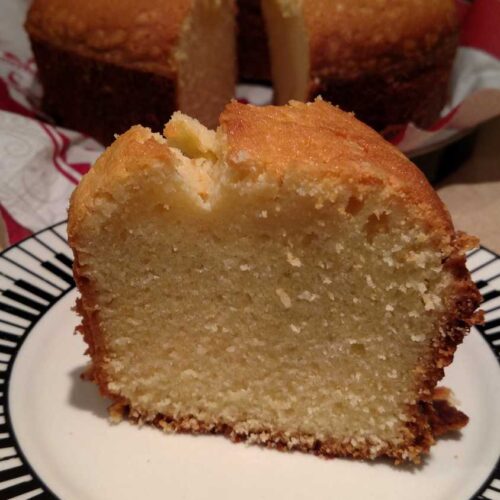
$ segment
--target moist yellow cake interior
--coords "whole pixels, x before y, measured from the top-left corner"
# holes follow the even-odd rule
[[[195,117],[207,126],[215,127],[217,118],[224,106],[234,96],[236,58],[234,34],[235,30],[234,9],[232,0],[198,0],[193,2],[191,14],[186,19],[182,28],[182,36],[175,52],[175,56],[178,66],[180,84],[178,88],[178,109],[191,116]]]
[[[309,70],[310,66],[309,42],[302,9],[302,3],[298,0],[262,0],[262,7],[268,36],[272,78],[275,95],[275,103],[280,104],[285,104],[292,99],[306,102],[308,95]]]
[[[191,416],[206,423],[228,423],[238,432],[280,432],[351,441],[354,445],[369,440],[373,455],[387,443],[398,444],[405,434],[405,421],[411,418],[406,408],[415,402],[423,364],[430,362],[431,338],[436,335],[437,314],[445,308],[440,299],[450,277],[441,270],[441,254],[430,247],[427,233],[410,218],[404,205],[383,196],[381,189],[359,189],[331,177],[318,184],[299,164],[280,180],[256,166],[243,169],[228,168],[223,154],[224,138],[177,113],[167,129],[176,159],[173,166],[164,161],[144,158],[139,168],[95,201],[98,209],[89,230],[93,247],[79,250],[82,274],[95,281],[99,294],[99,315],[106,355],[104,362],[111,392],[121,395],[145,416],[159,413],[176,418]],[[154,139],[168,147],[165,139],[156,134]]]

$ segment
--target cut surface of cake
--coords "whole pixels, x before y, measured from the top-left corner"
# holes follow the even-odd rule
[[[448,87],[452,64],[458,43],[458,25],[454,0],[383,0],[377,1],[351,0],[261,0],[270,44],[271,69],[276,104],[283,104],[292,99],[307,101],[318,95],[348,111],[353,111],[360,120],[381,131],[403,125],[411,121],[422,127],[430,126],[438,117],[448,97]]]
[[[180,110],[195,117],[208,126],[215,126],[225,104],[234,96],[236,55],[235,42],[235,6],[233,0],[150,0],[139,2],[132,0],[34,0],[28,13],[26,24],[44,90],[43,109],[60,124],[88,133],[107,145],[113,140],[114,134],[125,132],[133,124],[140,123],[159,131],[175,110]]]
[[[295,449],[327,456],[345,456],[371,459],[382,456],[417,463],[440,433],[464,426],[468,418],[441,399],[434,403],[434,390],[469,326],[478,320],[479,295],[465,267],[464,251],[476,242],[455,231],[446,209],[418,169],[380,136],[348,114],[318,99],[314,103],[260,108],[231,102],[222,113],[217,131],[208,130],[189,117],[176,112],[162,136],[138,125],[118,138],[83,179],[70,200],[68,235],[75,256],[74,275],[81,295],[77,307],[92,364],[87,374],[114,403],[110,411],[115,417],[122,413],[134,421],[151,423],[167,431],[225,434],[232,438],[284,449]]]

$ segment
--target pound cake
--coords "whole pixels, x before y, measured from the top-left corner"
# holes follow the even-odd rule
[[[34,0],[28,13],[26,24],[43,87],[43,110],[60,124],[87,133],[106,145],[112,141],[115,133],[125,132],[132,125],[141,123],[159,132],[174,111],[179,109],[195,117],[208,126],[216,126],[218,117],[224,106],[234,95],[236,58],[235,47],[234,0],[145,0],[141,2],[131,0]]]
[[[458,26],[454,0],[261,0],[269,39],[272,77],[276,104],[285,104],[291,99],[307,101],[318,95],[348,111],[354,111],[357,117],[377,130],[392,134],[410,121],[424,128],[432,125],[447,101],[450,74],[458,42]]]
[[[405,124],[411,121],[422,127],[431,126],[446,102],[451,68],[457,46],[458,29],[454,0],[237,0],[237,11],[233,0],[109,0],[34,0],[28,14],[26,24],[44,91],[43,110],[59,124],[85,132],[106,144],[133,125],[139,123],[158,131],[177,108],[209,126],[215,126],[222,108],[234,94],[237,44],[239,75],[244,80],[268,80],[271,74],[277,104],[285,104],[291,99],[307,101],[318,95],[348,111],[354,111],[358,118],[387,135],[395,133]]]
[[[375,132],[346,113],[321,100],[308,104],[293,102],[285,106],[257,107],[231,102],[222,113],[217,131],[209,130],[193,119],[177,112],[165,128],[164,137],[136,125],[109,146],[74,192],[70,203],[68,233],[74,256],[74,275],[81,297],[76,305],[91,362],[87,375],[112,402],[111,416],[154,425],[166,431],[223,434],[233,439],[289,450],[300,450],[328,457],[343,456],[371,459],[385,455],[397,461],[418,461],[440,434],[466,425],[467,417],[434,391],[470,325],[478,321],[479,294],[466,270],[464,252],[477,242],[454,229],[447,210],[417,168]]]

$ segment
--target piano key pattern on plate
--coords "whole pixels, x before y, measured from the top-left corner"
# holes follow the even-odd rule
[[[9,377],[17,354],[24,340],[40,319],[55,303],[75,287],[71,272],[72,261],[71,252],[66,241],[66,223],[62,222],[43,230],[0,254],[0,498],[24,500],[29,498],[46,499],[57,498],[38,476],[23,453],[16,439],[10,419],[8,404]],[[468,255],[467,265],[483,296],[482,308],[485,312],[485,323],[477,328],[500,362],[500,257],[487,249],[479,248]],[[498,500],[500,496],[500,468],[499,463],[472,498],[486,500]]]
[[[479,248],[468,254],[467,262],[467,266],[471,274],[483,297],[481,308],[484,312],[485,316],[484,324],[476,327],[488,343],[495,354],[498,361],[500,362],[500,256],[484,248]],[[484,500],[500,500],[500,456],[494,469],[473,498]]]
[[[0,498],[15,498],[21,500],[32,498],[57,498],[37,475],[22,452],[15,436],[8,408],[9,380],[15,358],[25,339],[40,319],[61,297],[74,288],[71,268],[72,264],[71,252],[66,241],[66,223],[59,223],[30,237],[0,254]]]

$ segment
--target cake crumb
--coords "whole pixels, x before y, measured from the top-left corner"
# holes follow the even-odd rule
[[[311,302],[315,301],[319,296],[316,294],[312,293],[307,290],[306,290],[297,295],[298,299],[306,301]]]
[[[383,258],[384,263],[386,263],[389,267],[393,267],[395,263],[394,259],[390,256],[384,255]]]
[[[301,329],[301,328],[293,324],[290,324],[290,329],[295,333],[300,333]]]
[[[113,403],[108,409],[108,413],[110,422],[114,424],[120,423],[123,420],[126,407],[123,403],[119,402],[115,403]]]
[[[280,299],[284,307],[287,309],[291,307],[291,300],[289,296],[283,289],[279,288],[277,290],[276,288],[276,293]]]
[[[299,258],[294,256],[289,250],[287,253],[287,260],[291,266],[300,268],[301,266],[302,268],[302,263],[300,259]]]
[[[436,309],[441,305],[441,298],[433,294],[427,294],[427,293],[422,296],[424,304],[424,308],[427,312],[428,311]]]
[[[236,163],[241,163],[247,161],[250,157],[249,153],[248,152],[244,150],[239,150],[233,158],[233,161]]]
[[[181,378],[196,378],[198,377],[198,373],[192,369],[187,369],[183,371],[180,373]]]

